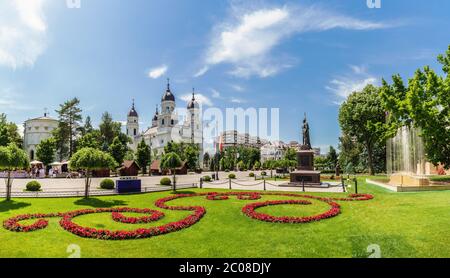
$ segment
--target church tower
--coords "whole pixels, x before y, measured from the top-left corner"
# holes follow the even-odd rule
[[[159,116],[158,105],[156,105],[156,109],[155,114],[152,120],[152,127],[157,127],[158,125],[158,118]]]
[[[175,119],[174,121],[173,115],[175,108],[175,97],[172,93],[170,87],[170,81],[168,78],[167,83],[167,88],[165,92],[162,97],[161,104],[161,114],[160,114],[158,126],[162,128],[171,127],[175,126],[176,124]]]
[[[139,131],[139,117],[137,111],[136,112],[135,107],[134,98],[133,100],[132,107],[128,114],[127,119],[126,129],[126,133],[129,137],[133,138],[138,135]]]
[[[191,101],[187,104],[188,116],[188,121],[190,125],[190,140],[189,140],[191,144],[197,144],[199,147],[199,166],[203,164],[203,134],[201,118],[201,114],[200,107],[198,103],[195,98],[195,89],[193,89]]]

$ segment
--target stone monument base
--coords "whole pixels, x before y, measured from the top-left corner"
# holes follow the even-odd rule
[[[290,177],[290,183],[293,184],[297,184],[301,185],[304,182],[309,185],[319,185],[321,184],[320,177],[321,172],[320,171],[306,170],[299,170],[291,172]]]

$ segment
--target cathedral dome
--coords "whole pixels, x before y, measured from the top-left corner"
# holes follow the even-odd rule
[[[192,100],[188,103],[187,108],[188,109],[192,109],[199,108],[199,104],[198,103],[195,99],[195,93],[193,92],[192,96]]]
[[[175,101],[175,97],[172,93],[170,89],[170,84],[168,80],[167,87],[167,88],[165,92],[162,97],[162,101]]]
[[[138,117],[138,114],[136,110],[135,111],[134,99],[133,102],[132,107],[128,114],[128,117]]]

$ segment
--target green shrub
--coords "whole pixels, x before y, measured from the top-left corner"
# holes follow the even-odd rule
[[[115,188],[115,182],[111,179],[103,179],[100,184],[100,188],[102,189],[111,190]]]
[[[249,177],[255,177],[255,174],[252,172],[250,172],[249,175]]]
[[[234,173],[230,173],[228,176],[229,179],[236,179],[236,175]]]
[[[205,176],[201,179],[203,179],[203,181],[207,182],[211,182],[212,178],[211,180],[211,176]]]
[[[172,182],[170,178],[166,177],[162,178],[160,181],[160,185],[169,186],[170,186]]]
[[[41,184],[37,181],[31,181],[26,184],[26,191],[30,191],[34,192],[42,190],[41,189]]]
[[[267,173],[264,171],[262,171],[261,174],[261,176],[267,176]]]
[[[226,171],[227,173],[231,171],[229,169],[225,169],[225,173]]]

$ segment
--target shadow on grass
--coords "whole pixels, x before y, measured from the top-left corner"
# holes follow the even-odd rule
[[[0,202],[0,212],[5,212],[13,210],[15,210],[30,206],[32,204],[28,203],[12,201],[7,201],[5,200]]]
[[[171,190],[171,194],[194,194],[197,192],[189,191],[177,190],[176,192],[172,192]]]
[[[81,199],[74,202],[75,205],[84,206],[88,206],[96,208],[102,208],[118,206],[124,206],[128,204],[127,202],[120,200],[102,200],[95,198],[89,198],[87,199]]]

